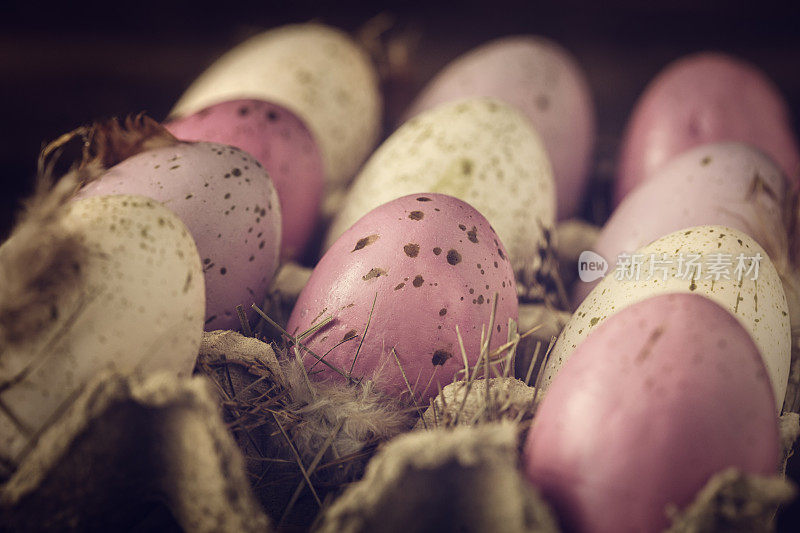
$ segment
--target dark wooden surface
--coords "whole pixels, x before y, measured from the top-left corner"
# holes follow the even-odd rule
[[[50,3],[0,0],[0,213],[0,240],[6,236],[21,198],[31,191],[36,156],[42,144],[77,126],[96,119],[144,110],[161,120],[183,90],[216,56],[253,33],[281,24],[315,19],[355,31],[380,11],[394,14],[398,27],[417,31],[421,39],[413,66],[411,86],[418,88],[451,58],[491,38],[514,33],[541,34],[557,40],[573,52],[586,70],[597,107],[599,140],[596,180],[608,177],[624,124],[636,98],[650,78],[669,61],[689,52],[712,49],[730,52],[756,63],[777,83],[789,102],[796,127],[800,124],[800,10],[795,2],[758,2],[745,6],[719,1],[702,3],[687,0],[643,2],[631,0],[585,3],[572,0],[546,5],[516,0],[464,2],[448,7],[420,1],[390,2],[378,7],[370,2],[341,1],[321,4],[304,0],[292,2],[255,1],[183,4],[145,0],[122,7],[119,2],[95,1]],[[800,506],[795,505],[781,516],[781,530],[800,530]],[[410,94],[401,91],[394,94],[393,109],[401,109]],[[586,216],[600,221],[604,215],[601,201],[594,212],[587,205]],[[793,474],[797,480],[800,465],[793,465]]]

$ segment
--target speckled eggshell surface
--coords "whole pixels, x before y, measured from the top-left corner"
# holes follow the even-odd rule
[[[355,40],[340,30],[321,24],[309,23],[283,26],[254,36],[227,52],[202,73],[180,98],[171,113],[172,117],[186,116],[214,104],[239,98],[255,98],[280,104],[296,113],[311,129],[322,151],[328,180],[332,186],[343,186],[351,179],[378,139],[382,117],[382,101],[377,73],[368,55]]]
[[[0,390],[5,414],[0,414],[0,457],[13,458],[26,449],[30,439],[51,422],[54,415],[97,373],[111,368],[124,372],[168,371],[174,374],[191,375],[202,337],[205,296],[200,258],[187,228],[171,211],[149,198],[122,195],[89,198],[72,202],[61,226],[78,238],[87,253],[80,266],[80,282],[66,286],[54,303],[50,326],[30,336],[30,344],[3,351],[0,381],[11,385]],[[28,432],[23,432],[7,416],[10,412]]]
[[[791,128],[790,117],[786,102],[778,90],[762,71],[748,63],[728,55],[716,53],[700,53],[680,59],[666,67],[648,86],[636,104],[626,129],[620,154],[618,173],[615,183],[614,199],[617,204],[639,183],[648,179],[672,157],[686,150],[706,143],[724,141],[738,141],[751,144],[761,149],[774,159],[795,185],[800,177],[800,157],[797,140]]]
[[[729,227],[710,225],[683,229],[665,236],[634,252],[639,255],[640,273],[639,279],[617,279],[617,271],[611,270],[579,306],[561,333],[553,349],[544,372],[542,386],[546,390],[554,378],[584,339],[610,316],[635,303],[652,296],[667,293],[693,293],[705,296],[721,305],[736,317],[753,338],[762,356],[772,383],[778,411],[783,404],[789,372],[791,340],[788,306],[780,277],[764,249],[746,234]],[[699,255],[700,274],[686,262],[680,264],[680,257],[689,262],[691,253]],[[753,280],[756,271],[748,272],[756,253],[760,255],[757,278]],[[740,253],[744,260],[741,281],[735,271]],[[712,265],[716,263],[719,280],[712,273]],[[729,276],[726,280],[722,275],[726,270]],[[626,269],[625,275],[633,271]]]
[[[292,258],[301,253],[307,244],[317,219],[324,186],[324,171],[321,153],[311,133],[301,120],[288,110],[275,104],[258,100],[235,100],[214,105],[188,116],[163,124],[174,135],[184,141],[205,141],[235,146],[254,156],[262,164],[272,180],[279,197],[283,219],[281,245],[281,255],[285,258]]]
[[[508,105],[489,99],[469,99],[441,106],[419,115],[403,125],[383,143],[368,161],[352,185],[341,210],[331,224],[326,241],[328,247],[358,219],[381,204],[411,193],[434,192],[451,195],[470,204],[488,219],[507,248],[515,271],[539,272],[542,263],[540,251],[549,247],[548,231],[553,229],[555,218],[555,189],[550,162],[540,138],[523,115]]]
[[[673,159],[628,195],[614,212],[603,228],[592,250],[605,258],[612,270],[619,253],[630,253],[669,233],[687,227],[710,224],[724,225],[744,232],[751,236],[766,250],[777,267],[780,263],[777,258],[788,257],[788,241],[783,220],[783,205],[787,191],[786,181],[781,171],[770,158],[756,148],[740,143],[714,143],[691,149]],[[579,304],[597,283],[577,282],[573,290],[575,305]]]
[[[770,383],[759,353],[748,333],[728,311],[701,295],[672,294],[651,297],[615,314],[593,331],[575,352],[543,400],[527,438],[523,454],[527,478],[540,489],[570,531],[593,532],[663,531],[669,525],[666,510],[669,504],[683,510],[713,475],[731,466],[755,475],[776,475],[779,457],[778,429]]]
[[[519,35],[494,40],[472,50],[454,60],[432,79],[406,113],[409,118],[442,104],[469,97],[487,97],[497,99],[515,107],[528,117],[541,137],[551,161],[556,184],[559,219],[569,218],[577,213],[584,193],[595,139],[595,113],[590,90],[581,67],[569,52],[554,42],[542,37]]]
[[[236,304],[249,309],[252,303],[262,304],[268,285],[277,267],[280,249],[281,217],[279,200],[271,180],[258,161],[238,148],[212,143],[179,143],[175,145],[147,151],[129,158],[108,170],[102,177],[84,187],[79,193],[80,197],[116,194],[137,194],[150,197],[162,203],[178,215],[192,234],[202,259],[207,291],[206,329],[239,329],[240,325],[235,309]]]
[[[290,333],[299,334],[331,315],[333,322],[302,341],[314,352],[347,373],[354,361],[359,345],[363,342],[352,373],[356,377],[376,377],[380,387],[388,393],[399,395],[408,390],[400,368],[391,352],[393,348],[418,400],[424,402],[438,391],[437,382],[443,386],[451,382],[456,372],[464,367],[455,327],[459,326],[470,365],[476,363],[480,350],[481,327],[488,327],[495,293],[499,294],[491,349],[507,341],[509,319],[516,319],[518,309],[513,272],[503,245],[485,218],[467,203],[446,195],[426,193],[402,197],[379,207],[362,218],[339,238],[320,261],[296,303],[287,327]],[[306,353],[304,360],[307,367],[322,371],[317,378],[339,377]],[[368,320],[370,328],[362,339]]]

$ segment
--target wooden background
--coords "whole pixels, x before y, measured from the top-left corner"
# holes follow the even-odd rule
[[[756,63],[777,83],[789,102],[797,131],[800,122],[800,9],[797,2],[755,2],[747,6],[718,0],[701,4],[687,0],[641,2],[630,0],[585,3],[569,0],[547,5],[515,0],[497,0],[441,5],[420,1],[376,3],[344,0],[330,3],[253,1],[185,4],[141,0],[128,7],[119,2],[95,1],[53,3],[37,1],[0,0],[0,211],[0,240],[7,235],[20,199],[31,191],[36,157],[43,142],[95,119],[145,110],[159,120],[164,117],[184,88],[216,57],[251,34],[276,25],[314,19],[354,31],[381,11],[393,15],[398,29],[415,31],[421,38],[407,86],[392,92],[389,107],[396,113],[422,84],[449,60],[488,39],[514,33],[542,34],[558,41],[574,53],[587,72],[597,108],[599,139],[593,189],[596,206],[586,205],[585,215],[599,223],[606,214],[602,199],[626,118],[645,85],[666,63],[686,53],[710,49],[730,52]],[[800,524],[800,504],[795,505],[780,516],[780,528],[787,531]],[[800,464],[792,464],[793,477],[800,478]]]

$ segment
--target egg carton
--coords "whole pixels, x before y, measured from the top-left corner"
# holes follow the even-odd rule
[[[178,379],[165,373],[146,378],[112,373],[101,374],[89,384],[64,415],[44,433],[33,450],[0,489],[0,512],[4,530],[37,531],[44,528],[77,530],[137,527],[166,527],[188,531],[272,531],[280,518],[269,519],[250,462],[258,462],[240,438],[235,439],[220,416],[218,395],[205,378]],[[425,414],[428,424],[395,436],[379,449],[354,484],[341,482],[330,490],[321,510],[316,505],[304,508],[306,528],[319,532],[404,531],[561,531],[552,509],[523,478],[518,462],[524,432],[519,412],[528,412],[536,392],[515,378],[495,378],[489,381],[480,380],[468,391],[466,381],[450,385],[438,400],[442,414],[450,408],[450,415]],[[777,507],[795,497],[795,488],[781,476],[763,477],[727,470],[712,478],[686,510],[664,509],[671,521],[670,531],[770,531]],[[266,367],[278,370],[266,344],[229,332],[218,332],[206,340],[206,355],[219,363],[221,354],[240,367],[245,353],[256,353]],[[785,461],[800,430],[797,414],[788,414],[780,419]],[[304,479],[297,466],[305,464],[311,474],[316,463],[307,457],[291,465],[302,488]],[[496,418],[489,420],[479,414],[487,411],[487,398]],[[454,411],[465,415],[454,422]],[[281,476],[277,471],[259,476]]]
[[[92,380],[70,406],[42,435],[13,473],[0,487],[0,531],[84,530],[110,530],[149,526],[200,532],[262,532],[271,530],[271,524],[251,490],[242,455],[219,415],[218,401],[207,380],[200,378],[178,378],[166,372],[145,377],[106,371]]]

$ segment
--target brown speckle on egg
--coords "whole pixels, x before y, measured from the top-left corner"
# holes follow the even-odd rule
[[[421,287],[424,282],[424,278],[420,275],[416,275],[412,282],[413,286],[417,288]]]
[[[447,311],[446,307],[439,310],[439,316],[443,316],[446,315]]]
[[[472,242],[474,243],[478,243],[479,242],[477,236],[477,230],[476,226],[473,226],[471,230],[467,232],[468,239]]]
[[[374,267],[365,275],[361,277],[365,281],[379,277],[386,274],[385,270],[378,267]]]
[[[417,221],[422,220],[424,217],[424,212],[420,211],[412,211],[408,216],[409,219]]]
[[[447,254],[447,261],[450,265],[454,266],[461,262],[461,256],[459,252],[454,249],[450,249]]]
[[[404,246],[404,250],[405,254],[409,257],[414,258],[418,256],[421,247],[417,244],[409,243]]]
[[[379,236],[378,234],[373,234],[362,238],[357,241],[351,253],[362,249],[378,240]]]
[[[446,361],[452,357],[452,353],[446,350],[439,349],[434,352],[432,359],[432,364],[438,366],[444,365]]]

